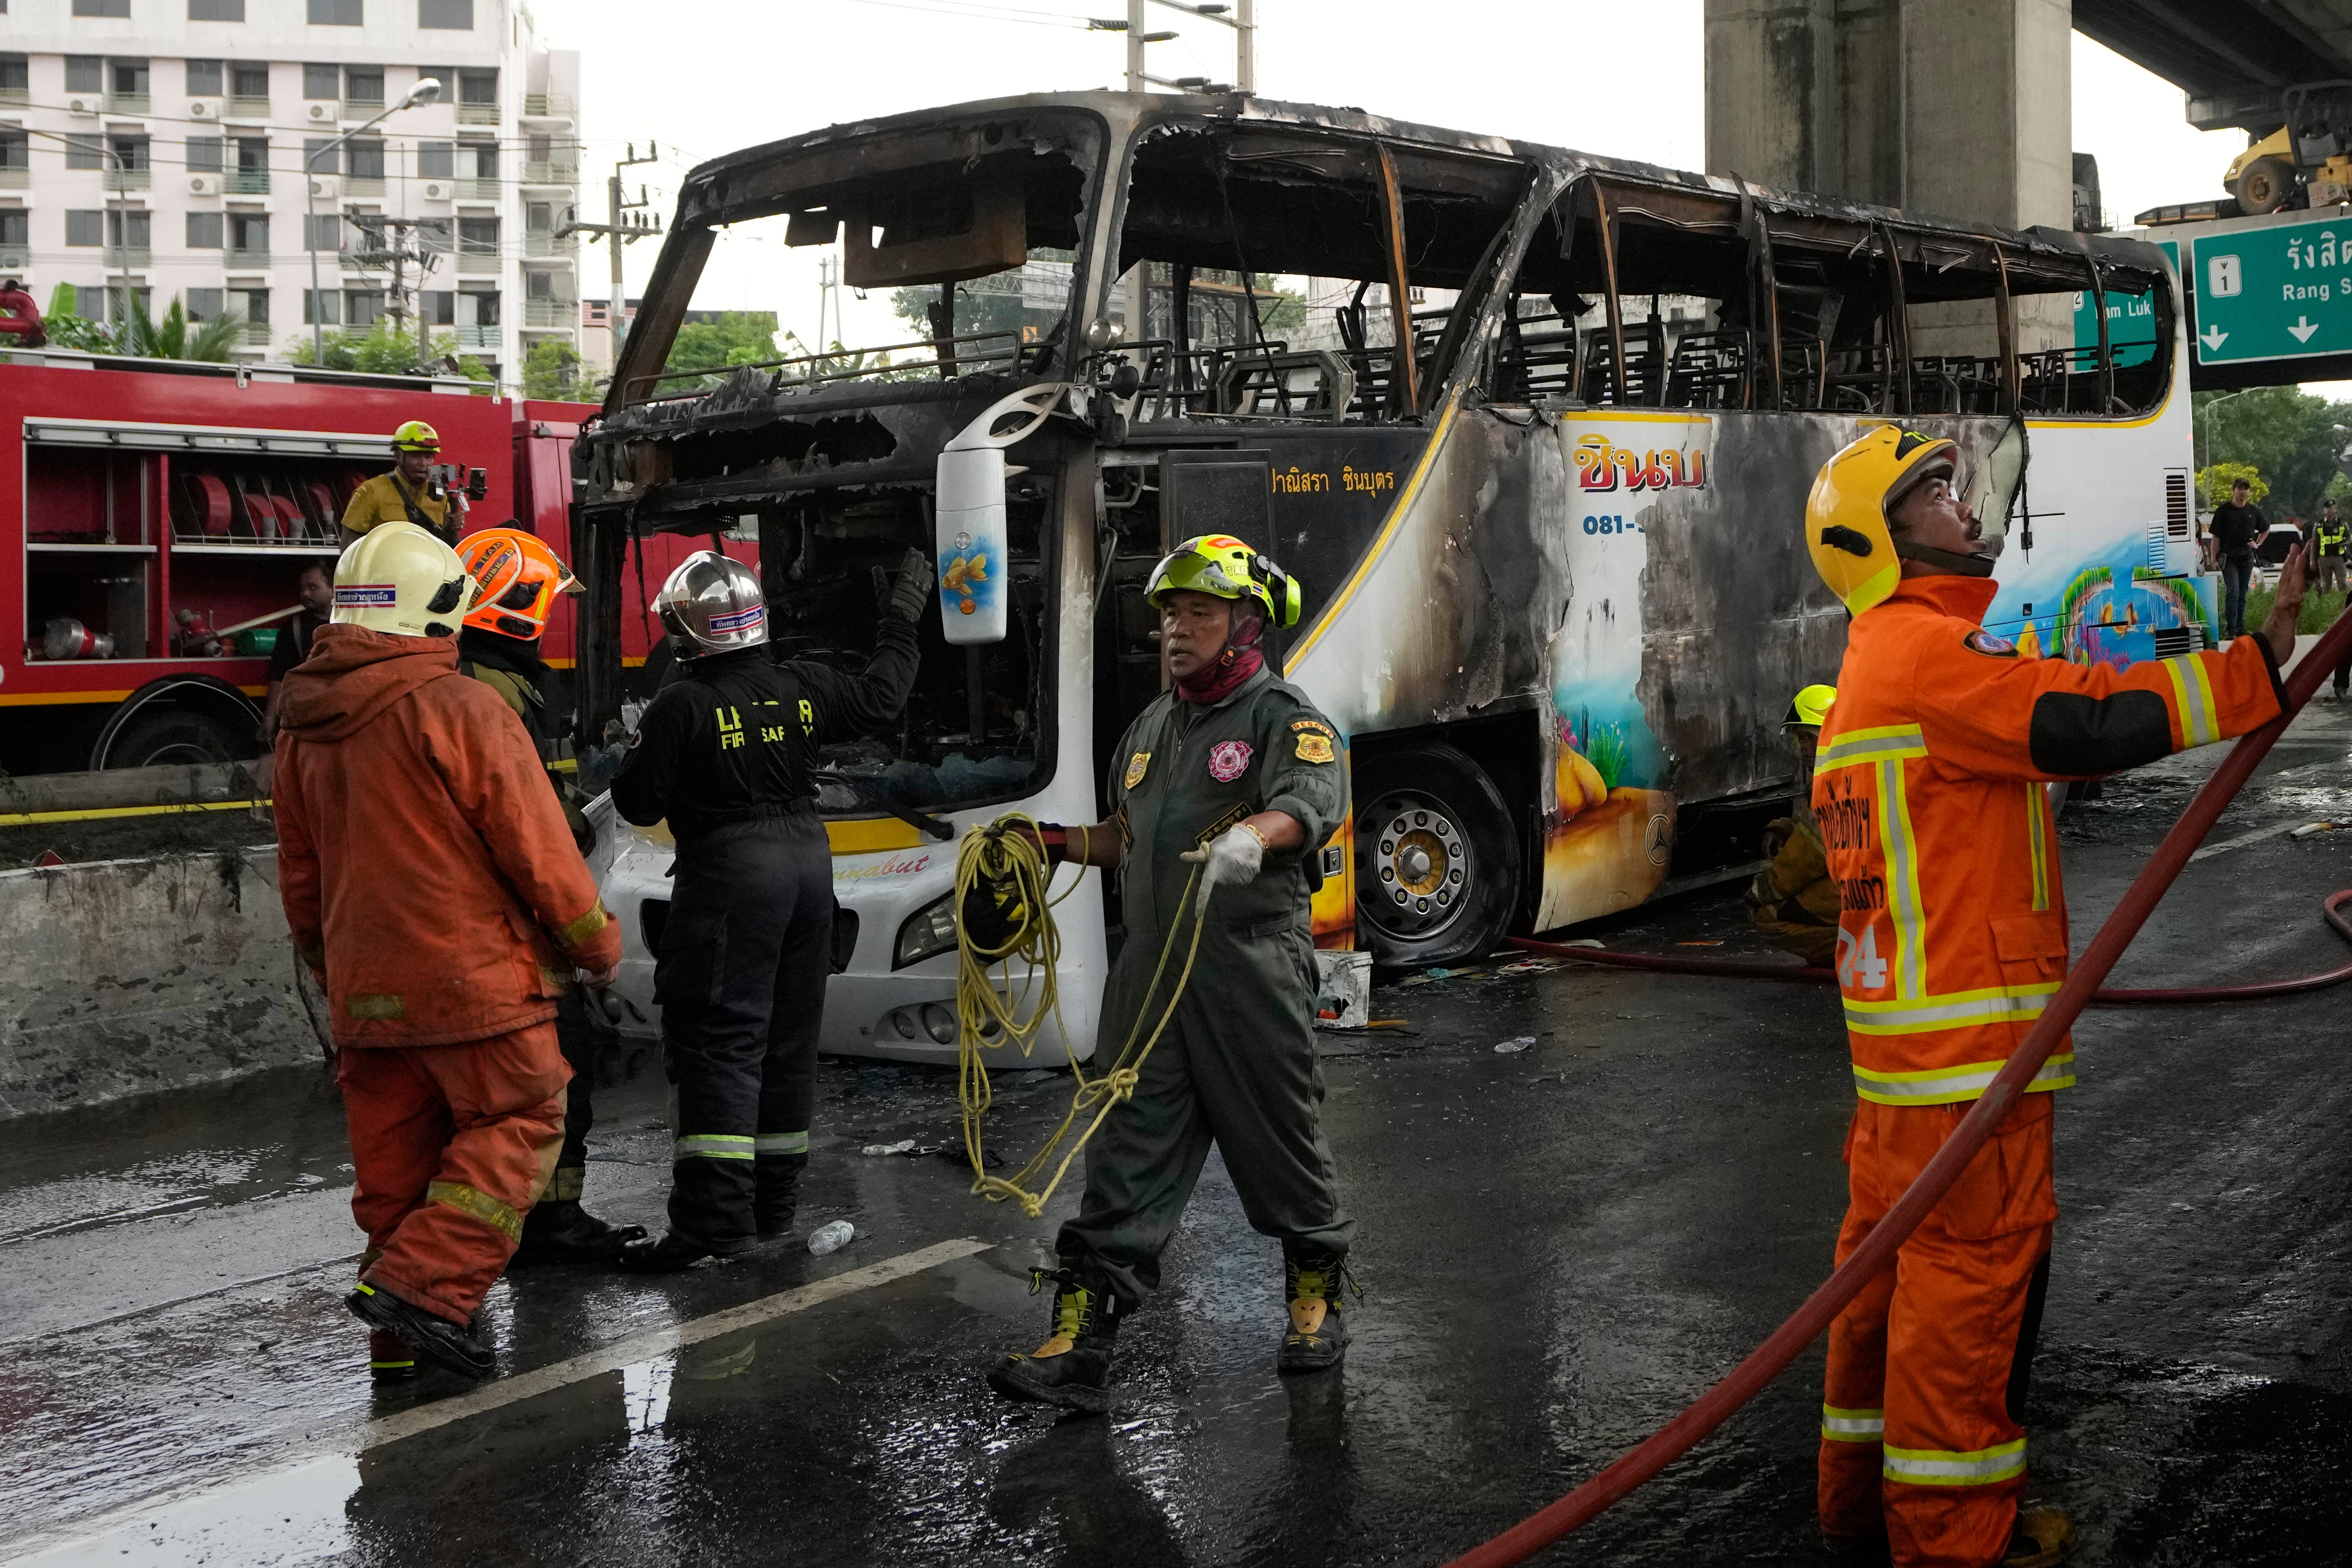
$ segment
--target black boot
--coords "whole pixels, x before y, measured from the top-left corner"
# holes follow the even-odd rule
[[[717,1254],[671,1230],[657,1240],[639,1240],[629,1242],[621,1248],[617,1261],[620,1271],[635,1274],[658,1274],[681,1272]]]
[[[760,1156],[755,1163],[754,1212],[757,1235],[761,1242],[786,1239],[793,1236],[799,1183],[808,1157],[805,1152]]]
[[[513,1263],[609,1264],[616,1260],[625,1244],[645,1237],[645,1228],[638,1226],[615,1226],[585,1211],[579,1199],[543,1199],[528,1212]]]
[[[1047,1340],[1034,1353],[1009,1352],[986,1375],[991,1385],[1005,1397],[1090,1413],[1108,1411],[1111,1402],[1108,1381],[1117,1326],[1132,1306],[1121,1301],[1099,1272],[1084,1265],[1066,1263],[1057,1271],[1032,1270],[1033,1295],[1050,1280],[1055,1287]]]
[[[396,1334],[385,1330],[372,1328],[369,1332],[370,1372],[373,1381],[383,1383],[412,1380],[420,1374],[416,1351]]]
[[[1342,1314],[1344,1258],[1337,1254],[1303,1252],[1292,1253],[1286,1249],[1286,1293],[1289,1320],[1277,1358],[1277,1371],[1285,1373],[1313,1373],[1338,1365],[1345,1355],[1349,1333]]]
[[[460,1374],[478,1379],[493,1375],[496,1363],[491,1351],[473,1331],[363,1282],[346,1300],[347,1308],[373,1328],[386,1331],[429,1359]]]

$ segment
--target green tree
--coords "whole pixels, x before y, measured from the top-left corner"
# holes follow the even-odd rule
[[[135,292],[129,296],[121,321],[113,326],[79,314],[79,296],[72,284],[58,284],[55,289],[43,324],[52,344],[100,353],[204,363],[226,363],[236,340],[236,322],[225,318],[205,323],[190,323],[180,298],[174,296],[161,322],[154,321]]]
[[[2194,395],[2198,436],[2208,465],[2248,465],[2261,472],[2282,511],[2313,515],[2337,472],[2337,457],[2352,431],[2352,405],[2332,403],[2289,385],[2235,394],[2200,393]],[[2213,500],[2227,500],[2226,485],[2221,494]]]
[[[2209,510],[2230,499],[2234,483],[2242,478],[2249,483],[2251,501],[2257,505],[2271,492],[2272,485],[2254,466],[2242,463],[2214,463],[2196,474],[2201,506]]]
[[[322,360],[308,334],[292,342],[289,358],[296,364],[321,363],[329,369],[379,374],[445,374],[454,361],[457,374],[486,384],[494,380],[487,365],[475,356],[460,356],[455,334],[444,333],[432,340],[429,359],[421,353],[415,335],[386,316],[361,333],[333,328],[320,335],[324,353]]]
[[[777,324],[773,311],[731,311],[720,313],[716,321],[687,323],[679,329],[664,365],[665,373],[722,372],[738,365],[772,362],[784,357],[774,340]],[[659,385],[662,392],[680,391],[716,384],[716,376],[698,382],[667,380]]]
[[[582,359],[574,348],[563,340],[551,338],[537,340],[526,353],[522,371],[522,394],[525,398],[555,400],[579,398],[588,391],[581,372]]]

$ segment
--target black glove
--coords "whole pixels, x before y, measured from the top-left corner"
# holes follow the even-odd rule
[[[929,552],[919,548],[910,548],[902,561],[885,609],[886,615],[912,623],[919,622],[932,595],[936,574]]]

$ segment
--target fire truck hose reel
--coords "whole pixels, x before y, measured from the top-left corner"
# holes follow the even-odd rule
[[[1730,1373],[1646,1439],[1574,1490],[1506,1531],[1454,1559],[1445,1568],[1504,1568],[1522,1562],[1600,1515],[1705,1438],[1789,1365],[1881,1271],[1893,1264],[1899,1247],[1942,1199],[1991,1135],[2084,1007],[2100,995],[2099,985],[2221,816],[2302,707],[2352,646],[2352,616],[2339,616],[2285,679],[2286,709],[2278,718],[2240,738],[2142,868],[2050,1002],[1979,1099],[1914,1182],[1856,1249],[1780,1327]],[[2265,986],[2200,989],[2227,995],[2122,992],[2110,994],[2134,1001],[2219,1000],[2311,989],[2332,979],[2313,977]],[[2352,889],[2327,900],[2328,919],[2340,933],[2350,934],[2337,910]],[[1746,969],[1780,971],[1758,978],[1794,977],[1781,965],[1755,964]],[[1546,950],[1574,957],[1591,960],[1594,949]],[[1657,963],[1684,973],[1682,960]],[[1725,973],[1718,964],[1699,973]]]
[[[959,965],[956,1002],[962,1132],[974,1176],[971,1192],[992,1202],[1015,1200],[1028,1218],[1036,1219],[1074,1162],[1113,1110],[1134,1092],[1143,1063],[1164,1032],[1190,980],[1204,926],[1205,899],[1194,903],[1200,868],[1189,877],[1140,1011],[1111,1067],[1090,1078],[1074,1057],[1070,1064],[1076,1081],[1069,1110],[1041,1149],[1009,1177],[992,1176],[986,1169],[982,1121],[993,1099],[982,1051],[1013,1045],[1025,1060],[1048,1016],[1060,1032],[1057,973],[1062,942],[1051,910],[1083,884],[1083,874],[1058,896],[1048,897],[1054,868],[1035,837],[1036,821],[1015,812],[968,830],[960,847],[954,885]],[[1187,906],[1194,914],[1184,961],[1164,1008],[1139,1049],[1137,1040],[1184,925]],[[1012,970],[1016,959],[1027,969],[1016,991]],[[1051,1162],[1053,1173],[1039,1191],[1029,1190]]]

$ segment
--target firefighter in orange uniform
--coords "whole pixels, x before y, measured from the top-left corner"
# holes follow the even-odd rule
[[[2291,652],[2305,571],[2299,551],[2284,566],[2272,618],[2221,649],[2116,668],[2026,658],[1979,624],[1997,590],[1990,578],[2024,454],[2018,431],[1994,450],[1969,498],[1959,494],[1956,445],[1890,426],[1873,429],[1822,467],[1808,501],[1807,543],[1818,571],[1854,616],[1833,705],[1821,732],[1812,801],[1841,900],[1836,962],[1859,1100],[1845,1144],[1851,1196],[1836,1254],[1843,1263],[1918,1174],[2024,1036],[2065,974],[2069,937],[2047,782],[2101,776],[2256,728],[2283,711],[2278,667]],[[2042,1568],[2072,1549],[2073,1525],[2057,1507],[2020,1508],[2027,1465],[2021,1419],[2054,1223],[2051,1093],[2075,1082],[2072,1041],[2060,1044],[2014,1110],[1943,1201],[1831,1329],[1819,1468],[1819,1520],[1831,1544],[1935,1568]]]

